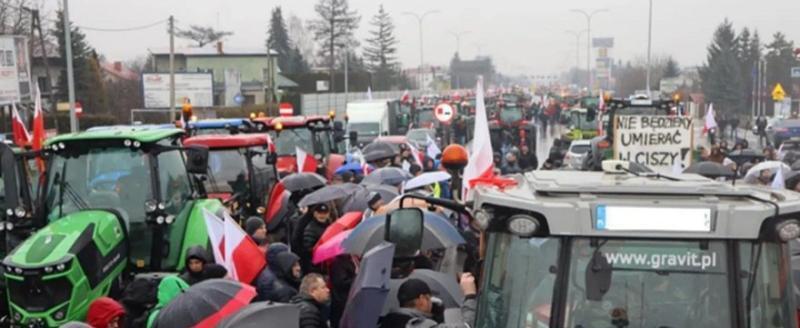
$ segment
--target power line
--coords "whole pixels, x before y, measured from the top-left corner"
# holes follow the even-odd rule
[[[88,31],[107,32],[124,32],[140,30],[147,29],[167,22],[169,19],[164,19],[148,24],[139,26],[124,28],[100,28],[77,25],[76,26],[84,30]]]

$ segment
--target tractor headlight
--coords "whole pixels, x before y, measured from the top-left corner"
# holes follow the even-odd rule
[[[56,266],[56,270],[60,272],[61,272],[65,271],[66,267],[66,265],[65,263],[61,263],[57,265]]]
[[[27,212],[24,207],[20,207],[17,207],[14,212],[15,216],[19,218],[22,218],[26,216]]]
[[[44,268],[44,272],[49,274],[53,272],[53,267],[51,266],[47,266]]]
[[[10,208],[6,210],[6,214],[9,218],[10,217],[14,215],[14,213],[13,209]]]
[[[154,200],[148,200],[144,202],[145,212],[149,214],[154,212],[157,210],[158,206],[157,202]]]
[[[171,215],[168,215],[165,219],[165,223],[168,224],[168,225],[173,223],[175,219],[175,216]]]
[[[5,222],[5,230],[10,231],[14,229],[14,224],[11,222]]]
[[[65,315],[65,310],[59,310],[54,313],[53,318],[58,321],[60,321],[64,319]]]
[[[796,238],[800,237],[800,223],[796,220],[787,220],[782,222],[776,226],[776,230],[779,237],[781,241],[786,242]]]
[[[509,231],[521,237],[530,237],[534,235],[539,229],[540,225],[539,221],[535,218],[528,215],[518,214],[520,215],[515,215],[509,218],[508,223],[508,227]]]
[[[138,141],[134,141],[132,145],[133,145],[134,148],[138,148],[141,147],[141,143]]]
[[[22,318],[21,319],[21,315],[20,313],[15,311],[13,317],[16,322],[19,322]]]
[[[483,230],[485,230],[488,228],[491,217],[490,216],[486,211],[481,209],[481,210],[476,211],[474,214],[474,218],[479,227]]]
[[[128,139],[127,139],[123,141],[123,145],[126,147],[131,147],[132,143],[132,141]]]
[[[163,224],[165,222],[165,218],[162,216],[158,216],[156,219],[156,223],[159,224]]]
[[[58,142],[58,147],[60,150],[64,150],[66,147],[65,143],[61,142],[59,144]]]
[[[14,272],[17,274],[22,274],[23,270],[20,268],[14,268]]]
[[[158,205],[158,209],[162,211],[166,209],[166,205],[163,203],[159,203]]]

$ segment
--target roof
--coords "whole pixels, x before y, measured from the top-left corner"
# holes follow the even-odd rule
[[[394,144],[404,144],[408,142],[408,138],[404,135],[395,135],[391,136],[381,136],[375,139],[376,142],[382,142]]]
[[[104,72],[108,74],[112,75],[119,79],[126,80],[135,81],[139,81],[140,75],[126,66],[120,62],[102,62],[100,65]]]
[[[183,145],[205,145],[212,149],[231,148],[238,148],[260,146],[267,146],[272,143],[268,134],[257,134],[215,135],[204,135],[192,137],[184,140]]]
[[[595,172],[571,171],[535,171],[526,174],[512,176],[518,185],[502,190],[494,187],[480,186],[475,189],[475,209],[491,206],[518,209],[525,212],[540,214],[545,220],[551,235],[593,236],[602,237],[639,237],[689,239],[693,238],[706,239],[758,239],[762,222],[776,214],[776,203],[779,215],[800,212],[800,194],[785,190],[775,190],[753,185],[734,185],[710,180],[694,174],[684,174],[677,176],[682,181],[673,181],[662,178]],[[638,208],[655,213],[669,209],[708,209],[712,212],[707,223],[709,231],[670,231],[660,230],[626,231],[597,228],[598,207],[616,207]],[[641,221],[652,217],[643,214]]]
[[[215,45],[210,46],[212,47],[205,47],[201,48],[197,47],[177,48],[173,51],[176,55],[189,56],[267,56],[267,51],[263,48],[233,48],[227,46],[223,47],[223,52],[221,55]],[[152,49],[149,49],[152,54],[156,56],[169,55],[169,48],[156,48]],[[269,55],[274,56],[278,55],[277,51],[271,50]]]
[[[276,74],[276,83],[279,89],[280,88],[295,88],[300,86],[297,83],[290,79],[280,74]]]
[[[180,135],[184,133],[184,130],[178,129],[164,129],[142,128],[133,126],[131,127],[123,127],[98,130],[59,135],[46,141],[47,146],[59,142],[83,141],[92,140],[115,139],[129,139],[145,143],[155,142],[163,139]]]
[[[269,128],[272,128],[274,124],[279,122],[283,124],[284,129],[287,128],[305,127],[308,122],[320,121],[325,122],[329,122],[330,120],[329,116],[315,115],[311,115],[307,116],[296,116],[274,117],[257,118],[252,121],[258,124],[262,124]]]
[[[189,129],[218,129],[230,127],[238,127],[247,124],[249,121],[243,118],[233,118],[229,119],[209,119],[196,121],[192,122],[188,122]]]

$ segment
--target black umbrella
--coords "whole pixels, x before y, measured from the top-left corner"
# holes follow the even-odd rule
[[[440,249],[467,243],[453,224],[439,214],[432,212],[424,212],[423,223],[423,232],[421,250]],[[361,222],[342,243],[342,247],[348,254],[362,254],[373,247],[382,243],[384,238],[386,215],[369,217]]]
[[[752,149],[744,149],[740,150],[736,150],[731,152],[726,156],[735,162],[739,165],[743,163],[751,161],[754,159],[763,160],[765,156]]]
[[[713,179],[720,177],[730,177],[734,176],[733,170],[719,163],[710,161],[705,161],[693,164],[682,172],[687,173],[691,173],[698,174],[705,177]]]
[[[415,269],[406,279],[392,279],[389,286],[391,286],[387,301],[384,305],[383,315],[400,306],[397,296],[399,286],[408,279],[412,278],[422,280],[427,284],[434,296],[440,299],[445,308],[459,308],[463,304],[464,294],[454,276],[448,274],[427,269]]]
[[[196,326],[213,327],[222,320],[248,305],[256,293],[253,287],[236,281],[225,279],[210,279],[194,285],[179,295],[160,311],[155,321],[154,327],[192,327]]]
[[[800,171],[792,171],[785,176],[784,180],[785,184],[784,184],[786,189],[793,190],[795,189],[798,183],[800,183]]]
[[[385,185],[367,185],[365,188],[358,191],[349,197],[345,202],[342,208],[342,213],[352,212],[356,211],[361,212],[365,211],[369,207],[369,203],[375,192],[380,196],[384,203],[388,204],[390,202],[399,195],[397,188]]]
[[[395,251],[394,244],[384,242],[371,250],[364,255],[359,271],[350,289],[345,310],[340,321],[340,328],[376,327],[388,294],[392,263]]]
[[[791,170],[794,171],[800,171],[800,160],[797,160],[791,164]]]
[[[362,180],[362,184],[369,185],[369,184],[376,185],[384,184],[389,185],[399,185],[408,180],[412,178],[411,174],[404,170],[400,168],[392,167],[386,167],[375,170],[368,175]]]
[[[363,156],[365,161],[372,162],[384,159],[392,158],[399,153],[391,144],[384,142],[373,142],[364,147],[362,151]]]
[[[257,302],[249,305],[226,319],[217,326],[219,328],[267,328],[271,327],[280,328],[294,328],[299,327],[299,309],[296,305],[267,302]]]
[[[293,192],[301,190],[307,190],[319,188],[327,184],[327,180],[323,177],[318,174],[314,173],[306,172],[301,173],[295,173],[287,176],[281,180],[284,185],[286,190]]]
[[[305,196],[298,204],[299,207],[306,207],[312,205],[326,203],[348,197],[362,188],[361,186],[351,183],[342,183],[344,184],[329,185],[315,191]]]

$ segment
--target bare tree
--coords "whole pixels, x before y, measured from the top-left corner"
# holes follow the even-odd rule
[[[348,46],[352,52],[358,44],[353,35],[358,26],[361,18],[355,11],[350,10],[347,0],[319,0],[315,7],[315,11],[318,15],[317,19],[311,21],[310,28],[314,33],[314,38],[320,45],[319,55],[333,73],[336,63],[336,50]],[[333,80],[333,74],[331,75],[331,83]]]
[[[176,36],[196,42],[198,47],[202,47],[210,43],[220,40],[226,36],[232,35],[233,33],[229,31],[217,31],[210,27],[205,27],[196,25],[192,25],[187,29],[180,29],[176,32]]]
[[[31,31],[31,13],[25,8],[37,7],[40,5],[29,0],[2,0],[0,3],[0,34],[23,35],[30,35]]]

